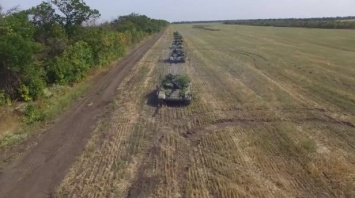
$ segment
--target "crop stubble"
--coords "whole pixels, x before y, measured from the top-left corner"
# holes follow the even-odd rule
[[[345,107],[353,102],[354,90],[343,86],[340,80],[354,87],[354,79],[347,77],[353,70],[341,65],[341,71],[331,66],[340,64],[335,59],[319,73],[320,77],[309,78],[309,71],[317,71],[320,67],[319,62],[308,59],[310,53],[304,53],[305,62],[296,62],[294,58],[301,55],[286,56],[289,52],[286,48],[309,49],[292,34],[278,38],[270,36],[270,29],[233,26],[220,26],[221,31],[213,31],[194,29],[188,25],[174,26],[184,35],[188,61],[180,65],[170,65],[164,61],[169,56],[169,49],[172,39],[172,29],[168,29],[158,43],[151,49],[119,88],[113,116],[99,125],[83,154],[72,168],[57,191],[57,197],[313,197],[350,197],[355,196],[354,114],[352,109]],[[154,90],[164,74],[169,72],[186,73],[192,78],[194,99],[191,105],[186,107],[166,106],[158,109],[154,103]],[[348,93],[342,99],[326,98],[331,93]],[[320,86],[325,78],[332,75],[339,83],[324,82],[325,86]],[[290,66],[291,62],[298,65],[303,69]]]

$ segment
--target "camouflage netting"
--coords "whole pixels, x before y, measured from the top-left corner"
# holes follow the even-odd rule
[[[186,75],[177,75],[169,74],[163,79],[162,83],[163,85],[170,84],[174,85],[174,87],[181,89],[187,88],[188,87],[190,82],[191,82],[190,78]]]

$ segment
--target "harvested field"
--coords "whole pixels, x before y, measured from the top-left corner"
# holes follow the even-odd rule
[[[58,197],[209,197],[323,197],[355,197],[355,67],[355,37],[353,31],[237,26],[211,24],[207,27],[220,31],[210,31],[188,25],[175,25],[168,29],[160,39],[123,80],[117,90],[117,95],[111,107],[112,113],[100,120],[80,157],[73,164],[53,196]],[[155,88],[166,73],[184,73],[191,77],[193,85],[193,100],[190,106],[164,106],[158,109],[155,99]],[[172,34],[177,29],[184,37],[184,46],[188,58],[185,64],[170,64],[165,61],[169,57]]]
[[[120,87],[113,116],[98,127],[81,157],[71,169],[55,194],[59,197],[355,197],[355,70],[353,66],[355,59],[355,37],[352,31],[344,31],[216,25],[209,26],[221,31],[207,31],[188,25],[176,25],[166,33],[158,43],[154,46]],[[170,72],[187,73],[192,78],[194,99],[191,105],[187,107],[165,106],[158,109],[154,102],[154,89],[163,75]],[[185,64],[176,64],[170,65],[164,61],[169,53],[173,30],[179,30],[184,37],[188,60]]]

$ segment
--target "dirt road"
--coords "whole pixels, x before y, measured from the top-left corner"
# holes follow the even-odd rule
[[[109,105],[113,100],[116,95],[117,88],[127,74],[129,74],[136,64],[159,38],[161,34],[154,37],[150,40],[141,45],[121,61],[109,72],[103,77],[97,83],[76,105],[67,112],[62,115],[58,122],[53,127],[48,130],[35,147],[15,162],[7,167],[0,175],[0,197],[8,198],[31,197],[49,197],[56,187],[61,182],[67,171],[77,157],[82,151],[95,126],[98,119],[108,111]]]

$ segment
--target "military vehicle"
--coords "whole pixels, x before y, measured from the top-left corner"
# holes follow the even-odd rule
[[[183,49],[183,45],[181,44],[173,44],[171,48],[173,50],[180,50],[178,49],[182,50]]]
[[[184,41],[182,37],[178,37],[173,39],[175,40],[173,41],[183,43]]]
[[[185,75],[179,75],[167,74],[159,86],[157,86],[157,93],[156,93],[158,101],[158,106],[162,106],[164,103],[169,102],[174,102],[179,103],[190,104],[192,99],[191,88],[192,87],[190,79]]]
[[[173,36],[176,37],[181,37],[182,35],[178,32],[177,31],[173,33]]]
[[[181,34],[177,32],[174,32],[173,37],[174,35],[174,40],[177,41],[183,42],[183,38]]]
[[[172,49],[172,51],[169,57],[169,62],[172,63],[184,63],[186,59],[185,52],[184,54],[183,47],[183,40],[182,35],[178,32],[174,32],[173,34],[174,38],[171,49]]]
[[[180,56],[176,54],[172,54],[169,59],[170,63],[185,63],[186,61],[186,57],[184,56]]]
[[[186,56],[183,50],[179,49],[173,49],[170,55],[169,61],[171,62],[169,63],[185,63],[186,59]]]
[[[183,45],[183,42],[174,40],[172,43],[172,45]]]

